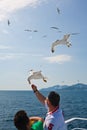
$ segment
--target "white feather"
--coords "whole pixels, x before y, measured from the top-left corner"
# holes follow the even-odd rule
[[[63,44],[63,45],[67,45],[69,48],[71,45],[71,44],[68,40],[70,36],[70,34],[66,34],[66,36],[65,34],[61,40],[56,40],[56,41],[52,43],[51,49],[52,53],[55,51],[55,46]]]
[[[47,82],[46,76],[45,78],[42,73],[40,72],[42,71],[36,71],[30,70],[30,74],[27,80],[28,80],[29,84],[31,84],[31,80],[34,79],[43,79],[44,82]]]

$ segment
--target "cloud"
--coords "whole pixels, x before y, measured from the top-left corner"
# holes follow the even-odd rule
[[[24,56],[26,54],[22,53],[0,53],[0,60],[10,60],[20,58]]]
[[[7,49],[11,49],[13,47],[10,46],[0,45],[0,50]]]
[[[6,60],[15,58],[15,55],[11,54],[0,54],[0,60]]]
[[[36,54],[26,53],[0,53],[0,60],[7,60],[20,59],[21,58],[30,56],[31,57],[40,57],[44,56],[40,54]]]
[[[41,54],[31,54],[31,56],[36,57],[43,57],[43,55]]]
[[[31,6],[34,7],[38,5],[43,1],[45,0],[0,0],[0,21],[5,20],[3,19],[9,18],[7,17],[11,14],[9,13],[12,13],[17,10],[18,10],[27,6]]]
[[[55,63],[64,64],[62,63],[67,62],[71,61],[71,59],[72,57],[68,55],[57,55],[55,56],[49,57],[45,57],[44,59],[51,63]]]

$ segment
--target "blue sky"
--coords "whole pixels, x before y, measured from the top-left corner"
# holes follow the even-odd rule
[[[39,88],[43,88],[48,87],[59,84],[60,85],[71,85],[79,82],[87,84],[87,57],[86,59],[87,53],[87,26],[86,27],[87,21],[87,14],[86,16],[87,9],[86,4],[87,6],[87,0],[31,0],[14,0],[16,1],[8,0],[2,0],[0,3],[0,90],[31,90],[31,88],[27,81],[29,74],[29,70],[33,69],[37,71],[41,70],[44,76],[46,76],[48,81],[45,83],[41,80],[32,80],[32,83],[36,84]],[[51,52],[51,46],[54,41],[62,39],[63,35],[69,33],[80,33],[77,35],[71,35],[69,39],[72,45],[70,48],[64,45],[57,46],[54,53]],[[60,15],[57,11],[58,7],[60,10]],[[60,29],[54,29],[50,27],[57,27]],[[31,32],[25,31],[27,29],[31,30]],[[8,20],[10,21],[10,25],[8,25]],[[38,32],[34,32],[35,29]]]

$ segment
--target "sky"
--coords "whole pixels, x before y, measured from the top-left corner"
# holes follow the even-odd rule
[[[31,90],[31,86],[28,83],[27,79],[29,75],[29,70],[33,69],[35,71],[41,70],[43,75],[47,78],[47,84],[41,79],[31,81],[32,83],[37,85],[38,89],[43,88],[50,87],[56,85],[70,85],[78,83],[82,83],[87,84],[87,28],[87,14],[86,16],[87,8],[87,0],[14,0],[16,1],[10,0],[0,0],[0,90]],[[72,45],[70,48],[65,45],[59,45],[55,47],[55,52],[52,54],[51,49],[52,43],[58,40],[62,39],[65,34],[70,34],[73,33],[78,33],[78,35],[72,35],[68,38]],[[59,29],[51,28],[53,27],[57,27]],[[8,20],[9,22],[11,24],[8,24]],[[59,13],[58,10],[56,10],[59,9]]]

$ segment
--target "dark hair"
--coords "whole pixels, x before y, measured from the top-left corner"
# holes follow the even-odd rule
[[[52,105],[56,107],[57,106],[59,105],[60,99],[60,95],[54,91],[51,91],[48,96],[48,98]]]
[[[14,124],[18,130],[27,130],[27,124],[29,123],[29,119],[26,112],[23,110],[21,110],[17,112],[14,117]]]

